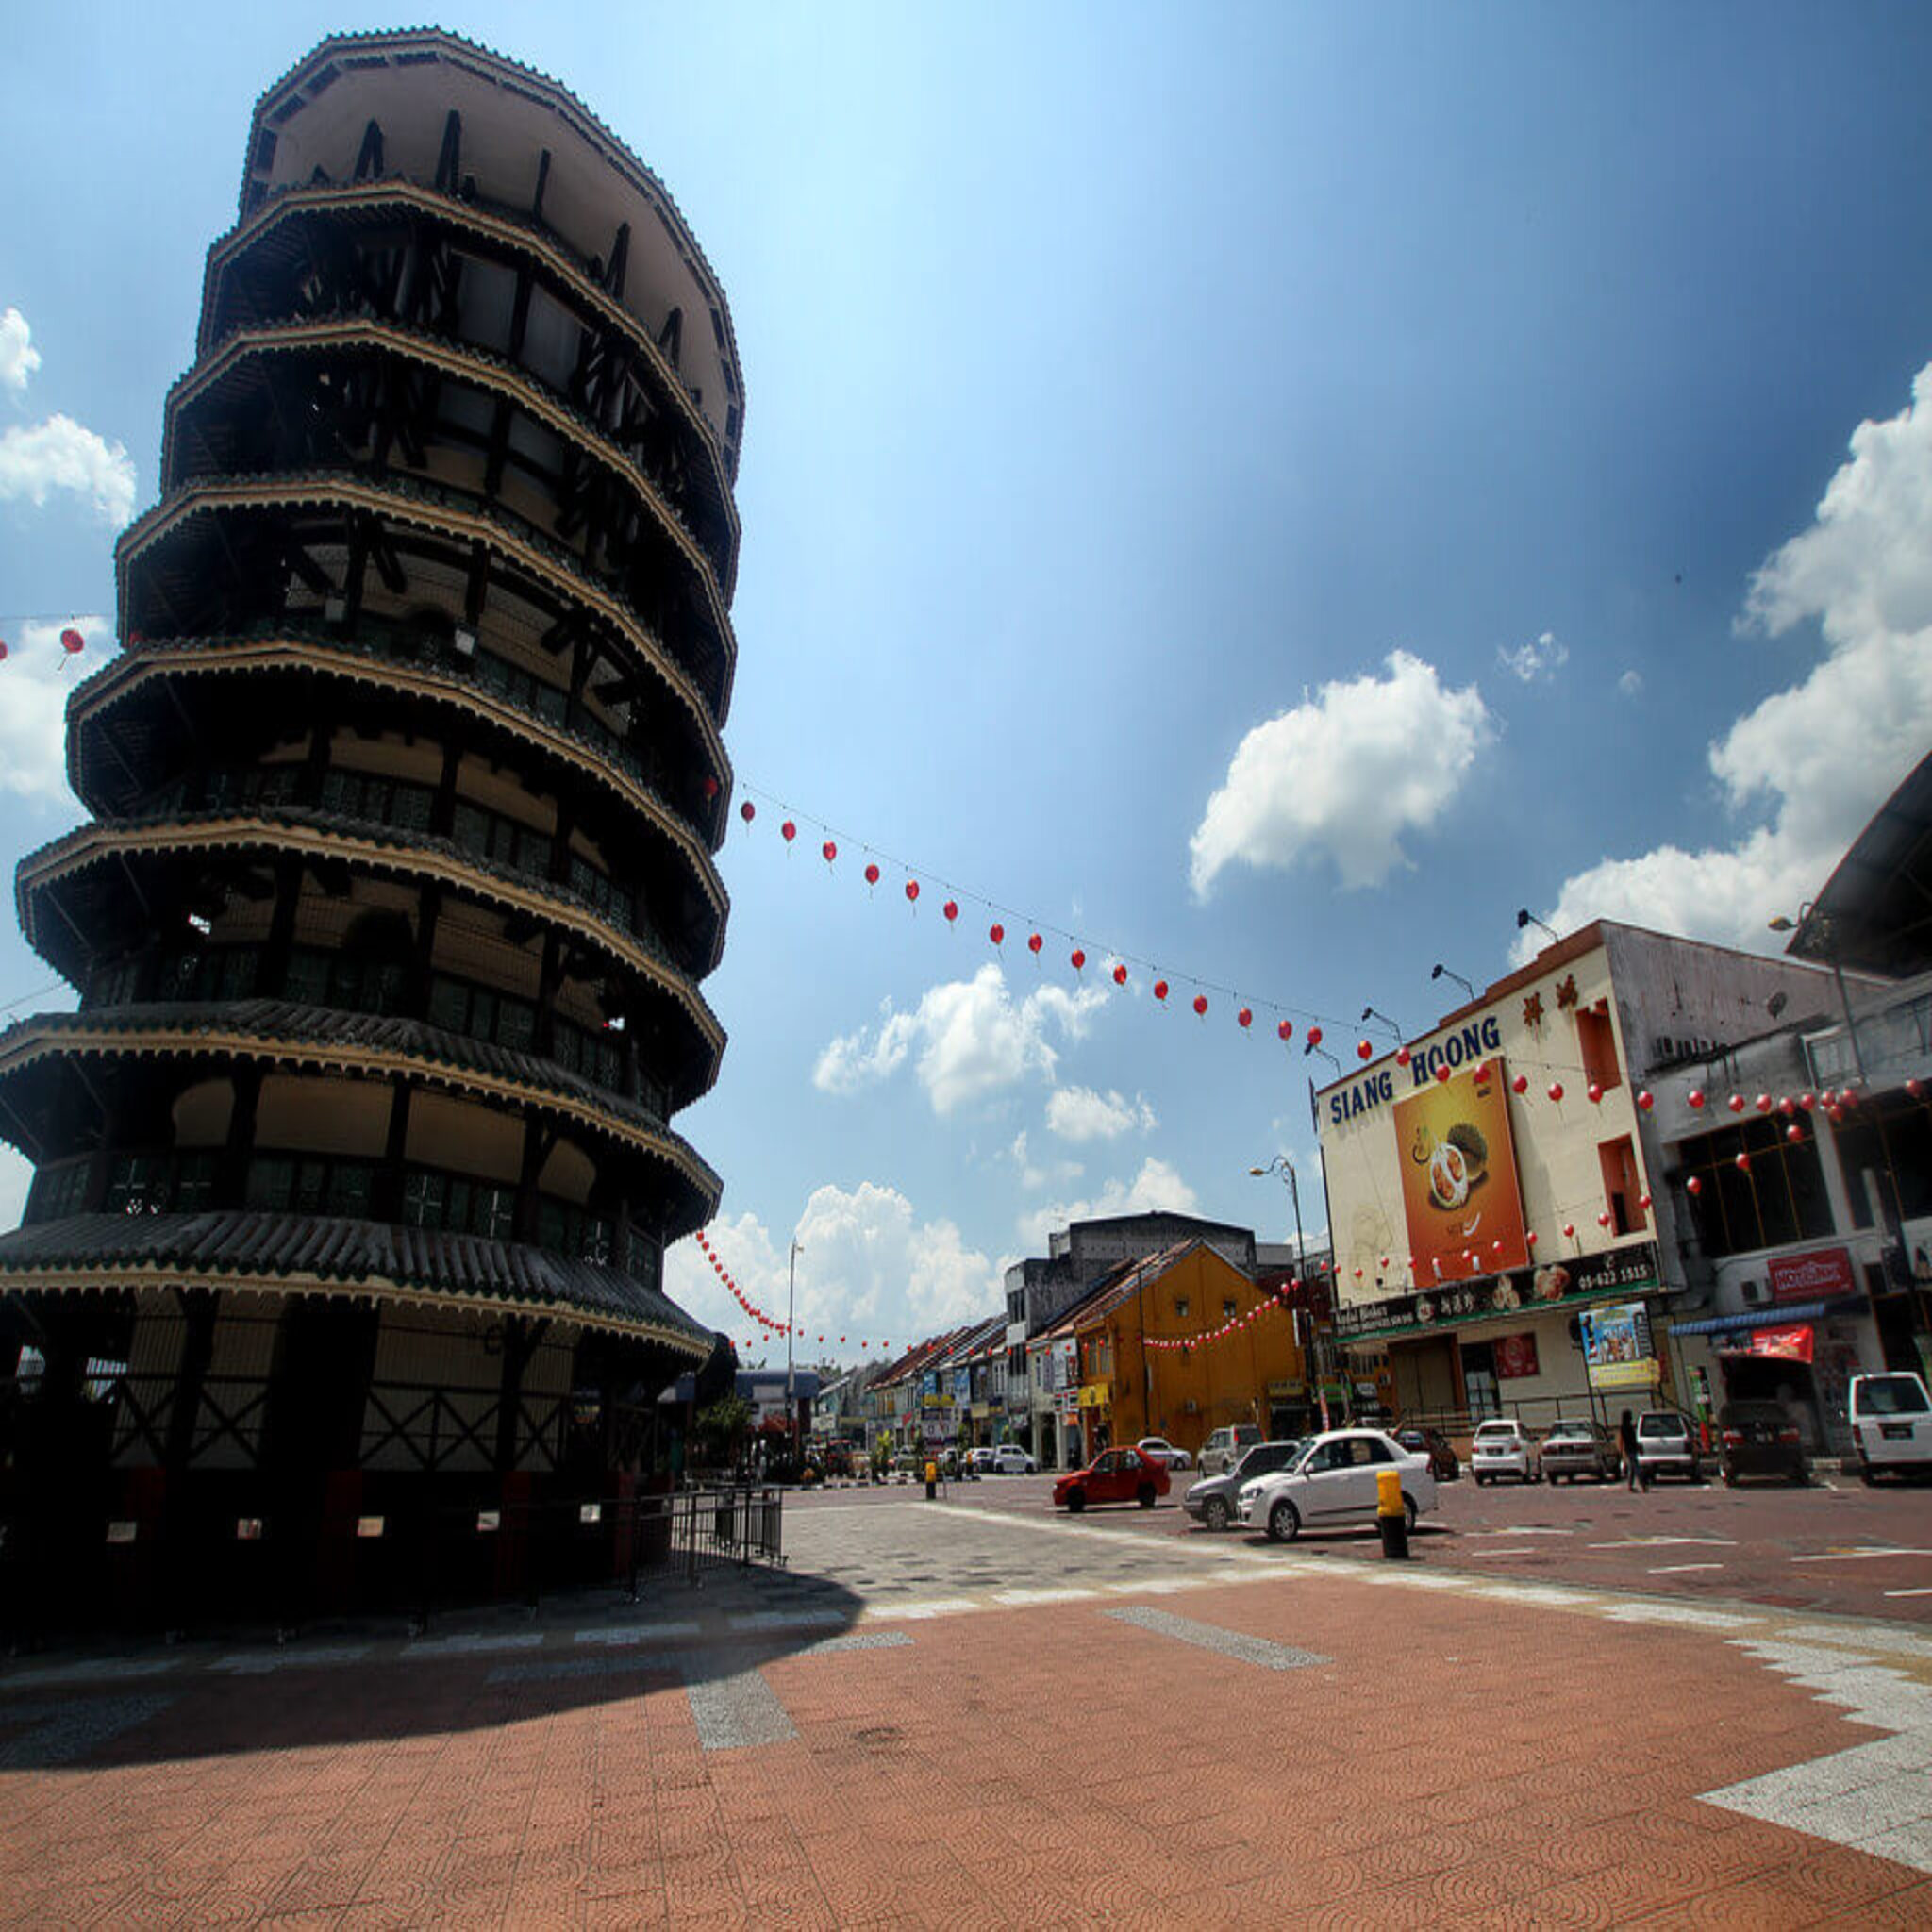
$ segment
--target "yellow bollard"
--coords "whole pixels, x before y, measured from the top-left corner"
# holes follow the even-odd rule
[[[1408,1558],[1407,1524],[1399,1471],[1385,1468],[1377,1473],[1377,1524],[1385,1558],[1401,1560]]]
[[[924,1466],[924,1476],[925,1495],[927,1500],[936,1500],[939,1467],[936,1460],[928,1459]]]

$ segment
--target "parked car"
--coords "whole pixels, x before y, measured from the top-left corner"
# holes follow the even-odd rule
[[[1292,1541],[1303,1528],[1372,1522],[1378,1511],[1380,1473],[1392,1468],[1400,1473],[1405,1517],[1411,1531],[1421,1511],[1436,1507],[1437,1486],[1424,1456],[1408,1453],[1381,1430],[1352,1429],[1318,1434],[1288,1469],[1241,1482],[1239,1493],[1239,1515],[1243,1527],[1263,1528],[1273,1541]]]
[[[1637,1459],[1641,1481],[1646,1484],[1666,1475],[1681,1475],[1694,1484],[1703,1480],[1696,1425],[1677,1411],[1646,1410],[1637,1420]]]
[[[1241,1484],[1286,1468],[1300,1456],[1307,1439],[1290,1439],[1274,1442],[1258,1442],[1246,1449],[1233,1468],[1192,1484],[1182,1499],[1185,1511],[1213,1532],[1226,1529],[1235,1517]]]
[[[1905,1475],[1932,1473],[1932,1398],[1922,1376],[1908,1371],[1852,1376],[1848,1393],[1848,1417],[1862,1480],[1869,1484],[1886,1471]]]
[[[1031,1474],[1037,1472],[1037,1464],[1032,1455],[1017,1444],[1003,1444],[989,1452],[992,1473],[1004,1474]]]
[[[1560,1419],[1551,1425],[1541,1445],[1540,1461],[1542,1477],[1553,1484],[1566,1479],[1574,1483],[1579,1475],[1590,1475],[1601,1482],[1616,1481],[1623,1474],[1623,1458],[1619,1445],[1607,1430],[1587,1420]]]
[[[1509,1476],[1528,1485],[1541,1480],[1534,1442],[1521,1424],[1510,1419],[1489,1419],[1478,1424],[1473,1442],[1471,1467],[1475,1483],[1480,1486]]]
[[[1393,1439],[1408,1453],[1427,1456],[1432,1475],[1440,1482],[1458,1480],[1460,1474],[1460,1462],[1453,1447],[1441,1432],[1432,1428],[1410,1426],[1392,1430]]]
[[[1263,1433],[1257,1424],[1244,1424],[1220,1427],[1210,1433],[1201,1451],[1198,1464],[1204,1476],[1219,1475],[1229,1470],[1252,1448],[1263,1441]]]
[[[975,1474],[983,1475],[992,1473],[995,1467],[995,1450],[991,1447],[976,1447],[968,1452],[967,1468]]]
[[[1774,1401],[1741,1400],[1723,1405],[1718,1416],[1722,1480],[1732,1487],[1741,1475],[1774,1475],[1802,1486],[1808,1481],[1808,1471],[1800,1431],[1781,1405]]]
[[[1158,1497],[1168,1494],[1171,1483],[1167,1466],[1136,1446],[1106,1450],[1086,1467],[1060,1477],[1055,1484],[1052,1500],[1055,1507],[1064,1507],[1072,1513],[1079,1513],[1091,1504],[1132,1502],[1150,1509]]]
[[[1161,1462],[1170,1470],[1190,1470],[1192,1465],[1189,1453],[1173,1445],[1158,1435],[1141,1438],[1136,1446],[1144,1454]]]

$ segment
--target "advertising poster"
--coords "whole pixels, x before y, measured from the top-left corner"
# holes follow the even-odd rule
[[[1654,1357],[1648,1309],[1641,1302],[1607,1306],[1581,1312],[1578,1318],[1590,1385],[1598,1390],[1647,1389],[1657,1384],[1660,1366]]]
[[[1433,1081],[1395,1103],[1393,1112],[1407,1241],[1419,1291],[1527,1265],[1528,1254],[1510,1127],[1504,1061],[1496,1055],[1444,1082]]]
[[[1498,1379],[1520,1379],[1537,1376],[1539,1370],[1537,1338],[1532,1332],[1496,1337],[1492,1344],[1492,1356]]]

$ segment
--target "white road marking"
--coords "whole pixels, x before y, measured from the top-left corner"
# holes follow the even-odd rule
[[[1468,1540],[1493,1539],[1531,1536],[1548,1536],[1568,1537],[1575,1534],[1572,1529],[1529,1525],[1511,1528],[1465,1533]]]
[[[1867,1546],[1824,1554],[1795,1557],[1790,1559],[1793,1563],[1806,1563],[1877,1559],[1891,1557],[1932,1557],[1932,1549],[1900,1548]]]
[[[601,1644],[614,1647],[640,1644],[645,1641],[696,1636],[701,1626],[695,1622],[667,1621],[578,1630],[573,1640],[578,1645]]]
[[[1654,1575],[1679,1574],[1690,1572],[1717,1570],[1723,1568],[1722,1564],[1715,1562],[1700,1562],[1651,1567],[1646,1574]]]
[[[1025,1607],[1090,1600],[1100,1593],[1095,1589],[1076,1587],[1048,1587],[1013,1589],[994,1592],[994,1601],[1008,1607]]]
[[[1481,1552],[1471,1552],[1472,1556],[1485,1557],[1498,1557],[1541,1555],[1540,1551],[1532,1545],[1516,1548],[1487,1549]]]
[[[869,1606],[864,1613],[866,1621],[903,1620],[924,1620],[945,1615],[974,1612],[984,1607],[974,1598],[941,1598],[897,1604],[877,1604]]]
[[[1592,1551],[1684,1545],[1736,1547],[1736,1540],[1726,1538],[1664,1535],[1654,1535],[1590,1544],[1585,1547]]]
[[[1915,1588],[1884,1591],[1884,1595],[1890,1598],[1902,1598],[1932,1595],[1932,1588]]]

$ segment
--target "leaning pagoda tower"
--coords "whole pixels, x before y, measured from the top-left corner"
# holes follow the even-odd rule
[[[328,40],[261,97],[248,132],[237,225],[209,252],[193,364],[165,399],[159,500],[117,546],[120,653],[70,700],[67,760],[91,822],[21,863],[16,906],[28,941],[78,992],[78,1011],[28,1019],[0,1037],[0,1129],[37,1167],[23,1227],[0,1240],[0,1368],[25,1347],[4,1423],[0,1515],[15,1574],[54,1560],[128,1596],[260,1581],[322,1606],[359,1599],[445,1548],[487,1588],[525,1588],[552,1556],[582,1575],[626,1556],[595,1531],[641,1477],[657,1394],[711,1341],[662,1291],[664,1248],[715,1210],[720,1182],[670,1123],[714,1081],[725,1038],[700,988],[721,957],[728,904],[713,860],[726,823],[741,378],[724,295],[659,181],[560,85],[448,34],[411,30]]]

